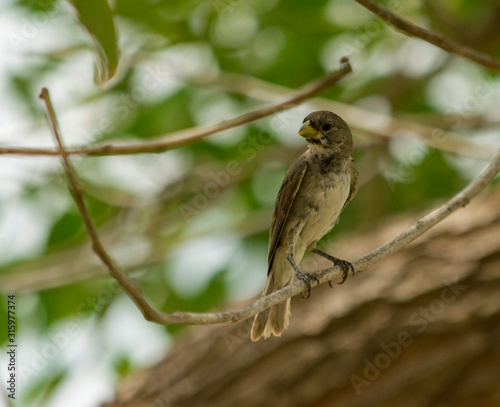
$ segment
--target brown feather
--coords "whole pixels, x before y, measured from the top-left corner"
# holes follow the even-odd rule
[[[270,236],[268,258],[268,275],[271,270],[275,253],[285,224],[297,193],[299,189],[307,167],[306,157],[300,155],[292,164],[289,169],[278,193],[277,200],[275,204],[270,232]]]

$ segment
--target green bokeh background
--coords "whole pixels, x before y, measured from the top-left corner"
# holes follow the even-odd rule
[[[40,86],[59,75],[71,92],[73,68],[92,74],[91,54],[98,63],[102,85],[87,80],[74,95],[71,106],[61,106],[57,92],[52,94],[63,132],[67,125],[64,112],[88,108],[87,126],[68,145],[104,142],[139,142],[192,126],[215,123],[268,104],[227,88],[216,80],[226,73],[238,73],[242,84],[249,77],[294,89],[339,66],[335,54],[349,53],[355,74],[321,94],[325,98],[460,134],[473,143],[498,146],[498,119],[491,116],[491,106],[499,105],[497,74],[391,30],[352,0],[310,1],[257,0],[171,1],[116,0],[110,10],[102,0],[74,1],[74,5],[56,1],[21,1],[12,3],[5,11],[35,22],[40,15],[49,22],[39,26],[39,37],[49,28],[63,39],[37,53],[15,52],[25,59],[21,69],[3,69],[9,85],[7,98],[25,106],[25,123],[49,136],[43,109],[37,98]],[[75,159],[75,163],[84,188],[89,209],[105,244],[140,283],[149,299],[162,311],[209,311],[259,293],[265,277],[268,232],[274,198],[289,164],[307,147],[296,134],[307,106],[283,115],[285,131],[274,132],[272,117],[194,142],[178,150],[155,155]],[[28,326],[41,337],[48,335],[63,321],[81,321],[82,307],[111,284],[102,267],[93,259],[81,219],[71,200],[61,169],[54,157],[52,168],[22,184],[18,199],[40,209],[40,218],[48,219],[37,251],[0,261],[0,282],[15,284],[19,311],[18,319],[19,335]],[[355,131],[355,157],[361,172],[362,185],[356,198],[348,207],[329,239],[371,229],[391,215],[410,211],[416,214],[452,196],[484,167],[486,160],[429,148],[419,141]],[[385,2],[405,17],[495,57],[500,57],[500,36],[495,18],[499,15],[499,1],[423,1]],[[24,388],[21,398],[28,405],[50,405],[50,400],[71,372],[71,367],[55,363]],[[195,269],[180,283],[185,257],[195,256],[201,264],[209,254],[212,240],[235,243],[198,282]],[[455,90],[446,87],[454,77],[463,82],[463,97],[481,81],[489,81],[493,94],[468,110],[459,98],[444,105],[439,95],[452,100]],[[161,83],[144,97],[134,97],[137,88],[158,63],[172,84],[170,88]],[[90,306],[95,333],[113,302],[124,295],[118,290],[110,290],[105,300]],[[118,378],[141,366],[122,352],[112,359],[110,369]],[[178,338],[184,327],[164,327],[165,338]],[[431,62],[415,73],[410,64],[427,57]],[[237,163],[238,174],[229,174],[227,169],[228,163]],[[461,119],[459,127],[449,120],[450,113]],[[0,324],[0,342],[6,337],[5,324]],[[192,246],[202,248],[193,254],[181,251]],[[206,199],[208,184],[218,191]],[[5,304],[2,300],[0,320],[6,320]],[[116,72],[107,84],[101,77]],[[42,285],[31,284],[36,274]],[[48,210],[51,199],[60,203]],[[409,155],[420,150],[417,161]],[[185,220],[186,204],[192,209]],[[190,278],[195,289],[189,291]],[[8,237],[1,245],[10,245]]]

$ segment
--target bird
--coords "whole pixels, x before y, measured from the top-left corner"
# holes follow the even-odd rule
[[[351,155],[353,148],[352,134],[346,122],[338,114],[323,110],[313,112],[304,118],[298,134],[306,139],[308,146],[305,152],[292,163],[288,170],[278,193],[272,216],[268,253],[268,277],[262,296],[266,296],[292,283],[295,276],[306,283],[310,297],[312,281],[320,282],[313,274],[301,272],[298,266],[307,250],[331,261],[343,271],[342,285],[351,270],[354,275],[354,268],[350,262],[336,258],[316,248],[317,242],[337,224],[340,214],[357,193],[359,173],[357,166]],[[258,341],[261,337],[268,338],[272,335],[279,337],[288,326],[290,319],[290,298],[257,314],[254,319],[251,331],[251,341]]]

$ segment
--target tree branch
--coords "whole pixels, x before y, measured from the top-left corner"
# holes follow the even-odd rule
[[[78,179],[76,173],[71,164],[61,138],[58,127],[55,112],[53,108],[48,90],[44,87],[39,96],[45,103],[48,117],[51,125],[51,129],[54,136],[58,152],[61,157],[68,182],[74,200],[82,217],[86,229],[91,239],[93,250],[108,269],[113,278],[115,278],[140,309],[146,319],[153,320],[158,311],[151,307],[143,295],[137,283],[123,274],[114,260],[107,252],[101,242],[84,200],[82,191],[78,183]]]
[[[375,14],[390,25],[406,33],[411,36],[419,38],[432,44],[444,50],[468,59],[495,71],[500,71],[500,61],[483,53],[453,40],[447,38],[438,33],[427,30],[416,25],[398,16],[376,3],[370,0],[354,0]]]
[[[347,58],[342,58],[340,69],[330,73],[318,80],[310,82],[305,85],[292,96],[285,101],[244,114],[235,118],[212,125],[181,130],[158,137],[150,141],[125,145],[116,145],[110,144],[65,148],[66,155],[101,156],[137,154],[142,153],[158,153],[184,146],[194,141],[213,134],[251,122],[294,107],[331,86],[352,73],[352,68]],[[43,155],[56,156],[61,153],[56,149],[12,147],[0,147],[0,154],[33,155]]]
[[[119,267],[102,245],[85,203],[81,189],[78,185],[77,177],[64,147],[57,127],[56,118],[47,89],[43,88],[40,97],[44,100],[53,132],[73,196],[79,210],[92,243],[93,250],[105,265],[112,276],[117,280],[141,311],[146,319],[163,325],[182,324],[190,324],[195,325],[235,322],[249,318],[262,311],[286,299],[301,293],[307,289],[303,281],[299,281],[235,311],[215,313],[192,313],[178,312],[169,314],[161,312],[153,308],[144,297],[137,283],[123,274]],[[464,207],[487,186],[500,170],[500,149],[487,168],[465,188],[447,203],[416,222],[395,238],[353,262],[355,272],[359,272],[400,250],[405,246],[461,207]],[[334,279],[340,279],[342,272],[337,266],[315,272],[321,284]]]
[[[391,117],[363,109],[356,106],[324,98],[316,97],[308,102],[317,109],[331,110],[343,118],[351,127],[368,133],[391,138],[400,137],[395,134],[402,130],[406,133],[416,134],[422,141],[434,148],[454,153],[489,159],[493,156],[491,147],[479,145],[474,143],[466,137],[454,132],[445,131],[419,123]],[[195,83],[214,85],[226,90],[239,93],[249,97],[272,102],[290,92],[288,88],[261,80],[253,77],[235,73],[221,72],[218,77],[209,81],[194,78]]]

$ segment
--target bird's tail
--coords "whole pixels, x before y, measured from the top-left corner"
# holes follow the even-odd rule
[[[290,316],[290,297],[287,300],[275,305],[264,311],[256,315],[253,324],[251,334],[251,341],[258,341],[261,337],[268,338],[272,334],[276,336],[281,336],[282,332],[288,328]],[[285,273],[276,273],[272,271],[269,274],[266,285],[262,296],[265,296],[282,288],[292,283],[293,279],[293,275],[291,272],[288,277]],[[276,274],[284,277],[279,280],[275,279]]]

